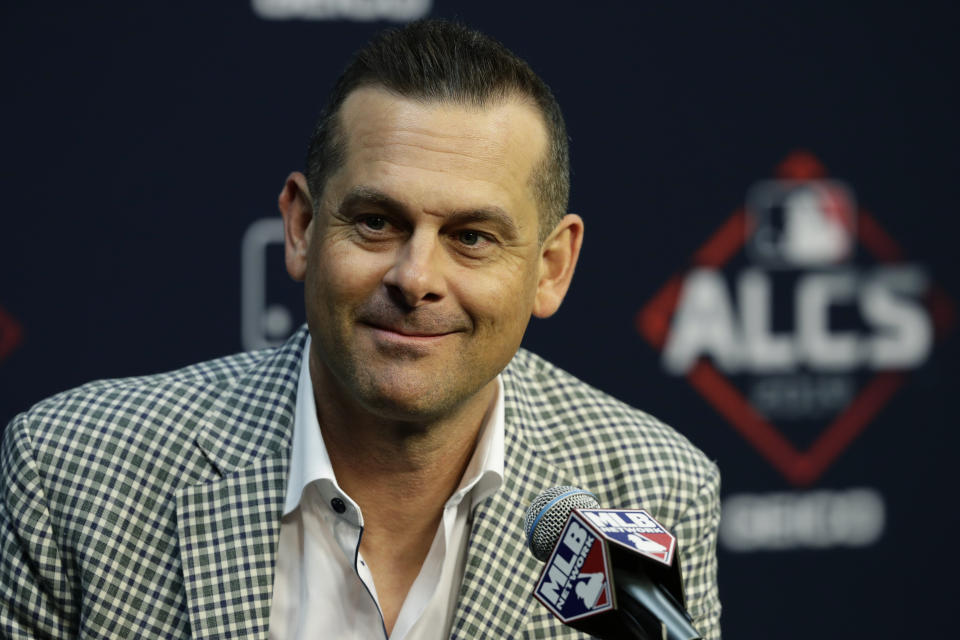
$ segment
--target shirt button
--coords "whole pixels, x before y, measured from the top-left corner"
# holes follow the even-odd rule
[[[331,506],[336,513],[341,514],[346,511],[346,506],[343,500],[338,497],[336,497],[331,500]]]

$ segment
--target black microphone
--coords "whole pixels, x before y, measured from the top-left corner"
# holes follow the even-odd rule
[[[529,547],[537,559],[546,563],[533,595],[565,624],[603,640],[630,638],[645,640],[699,640],[703,637],[694,629],[685,608],[679,565],[676,555],[676,538],[645,511],[601,509],[593,494],[572,486],[557,486],[544,491],[532,502],[525,515],[524,529]]]

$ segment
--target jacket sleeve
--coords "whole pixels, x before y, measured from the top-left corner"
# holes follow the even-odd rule
[[[688,613],[692,616],[694,628],[707,640],[719,640],[721,636],[719,622],[721,609],[717,581],[717,539],[720,516],[720,473],[715,465],[711,465],[711,473],[703,484],[675,527],[675,533],[682,543],[679,550]]]
[[[26,414],[20,414],[4,429],[0,454],[0,585],[0,636],[11,639],[32,638],[73,638],[77,633],[78,599],[65,572],[63,558],[57,544],[28,429]]]

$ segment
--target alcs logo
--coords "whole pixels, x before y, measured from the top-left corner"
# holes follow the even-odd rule
[[[684,376],[794,486],[811,485],[874,417],[904,380],[904,372],[926,362],[936,338],[944,334],[953,321],[952,305],[921,265],[907,262],[897,244],[865,210],[857,208],[852,188],[839,181],[827,179],[822,165],[809,153],[795,152],[781,164],[778,179],[761,181],[748,191],[745,207],[735,212],[694,256],[690,268],[670,280],[637,314],[637,330],[662,354],[663,367],[672,374]],[[795,440],[810,443],[805,449],[794,445]]]

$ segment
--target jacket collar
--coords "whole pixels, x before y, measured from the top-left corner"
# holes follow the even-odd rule
[[[223,476],[243,468],[270,452],[281,452],[290,449],[299,368],[307,332],[305,325],[299,329],[287,342],[238,378],[222,390],[197,426],[195,441],[210,461]]]

